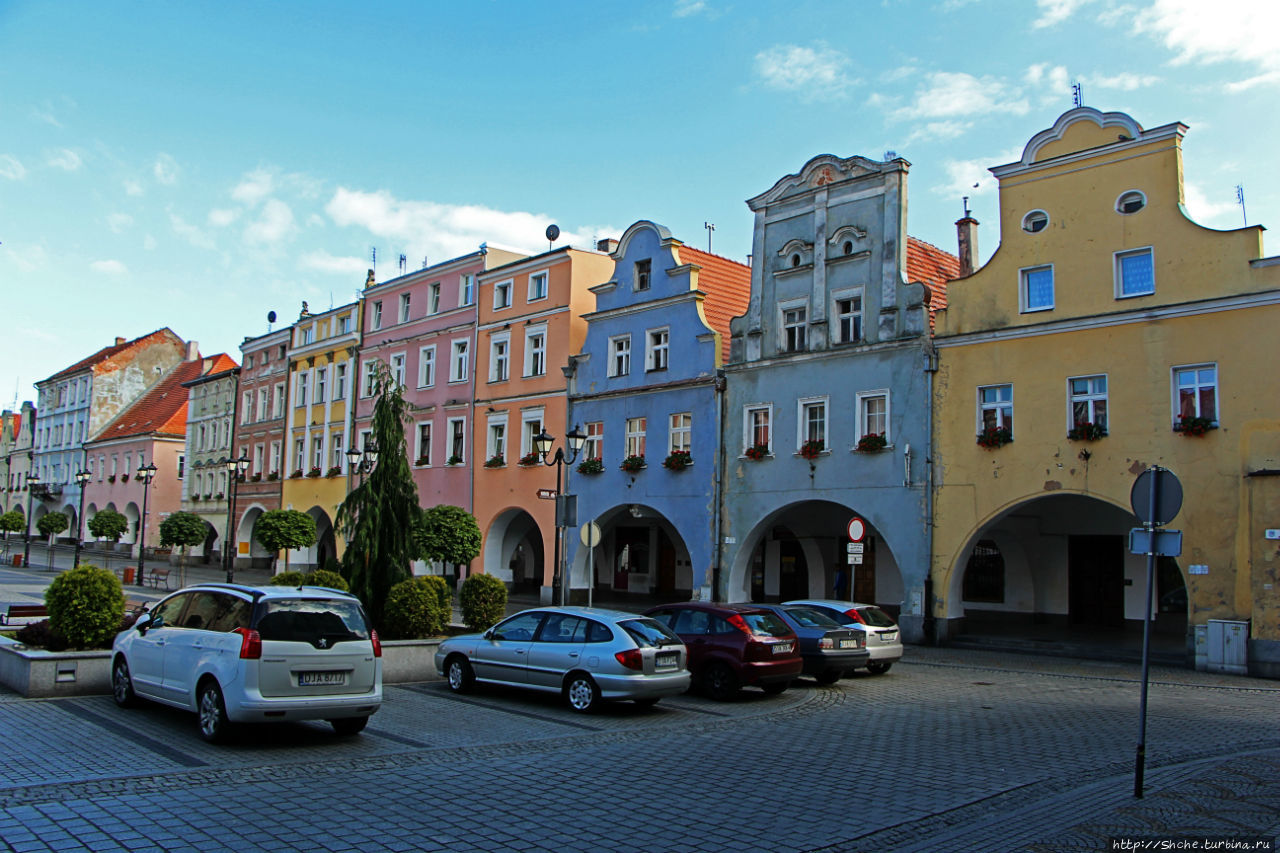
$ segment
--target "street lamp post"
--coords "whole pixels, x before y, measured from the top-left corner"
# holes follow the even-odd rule
[[[354,470],[360,475],[360,484],[363,485],[365,473],[371,473],[377,462],[379,452],[375,444],[371,441],[361,449],[351,448],[345,454],[349,464],[349,470]]]
[[[24,546],[24,550],[23,567],[29,567],[30,540],[32,513],[32,500],[34,491],[34,487],[40,483],[39,475],[29,471],[26,475],[25,481],[28,492],[28,498],[26,524],[26,534]]]
[[[84,513],[85,489],[92,476],[88,470],[81,470],[75,474],[74,478],[79,486],[79,505],[73,566],[74,569],[79,566],[84,526]]]
[[[144,482],[144,498],[141,516],[139,522],[139,547],[137,583],[140,587],[143,583],[145,563],[145,537],[149,486],[157,471],[157,467],[153,463],[137,468],[136,476]]]
[[[566,525],[565,511],[561,494],[562,482],[562,469],[565,464],[573,464],[585,444],[587,436],[575,425],[574,429],[567,434],[566,439],[571,454],[566,458],[563,448],[556,448],[551,462],[547,458],[556,440],[544,430],[533,439],[534,447],[544,465],[556,467],[556,507],[554,553],[553,591],[558,588],[560,606],[566,605],[568,583],[561,565],[564,548],[562,547],[563,530]]]
[[[228,474],[228,482],[229,504],[224,561],[225,565],[227,583],[234,583],[234,569],[236,537],[233,532],[238,485],[243,479],[250,462],[247,456],[243,455],[237,459],[228,459],[225,464]]]

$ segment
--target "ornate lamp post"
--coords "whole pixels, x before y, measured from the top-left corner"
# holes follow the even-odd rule
[[[73,568],[78,567],[80,559],[84,526],[84,513],[85,489],[93,474],[87,470],[80,470],[73,476],[79,487],[80,492],[79,500],[78,523],[76,533]]]
[[[25,480],[28,493],[28,497],[26,523],[26,534],[24,546],[24,550],[23,567],[29,567],[30,538],[32,515],[32,502],[34,487],[40,483],[40,479],[38,474],[29,471],[26,475]]]
[[[377,463],[379,451],[374,443],[371,441],[358,450],[354,446],[345,453],[349,466],[349,470],[354,470],[360,474],[360,483],[363,484],[365,473],[371,473]]]
[[[566,605],[568,583],[561,565],[563,552],[562,542],[563,530],[567,523],[564,496],[561,495],[563,466],[574,462],[586,443],[587,436],[576,427],[565,436],[570,452],[567,458],[562,448],[556,448],[551,462],[547,458],[556,440],[544,430],[533,440],[534,448],[544,465],[556,467],[556,513],[555,524],[553,589],[558,588],[560,606]]]
[[[228,474],[228,483],[229,503],[224,562],[225,566],[227,583],[234,583],[234,570],[236,538],[233,531],[238,484],[243,481],[245,472],[250,464],[248,457],[243,455],[237,459],[228,459],[225,464]]]
[[[145,536],[149,487],[157,471],[157,467],[152,462],[145,466],[141,466],[136,470],[137,478],[142,480],[144,485],[144,499],[141,516],[139,522],[139,542],[138,575],[137,582],[140,587],[143,583],[145,562]]]

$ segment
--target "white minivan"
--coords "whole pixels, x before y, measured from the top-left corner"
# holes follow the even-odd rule
[[[211,743],[224,739],[232,723],[326,719],[340,735],[357,734],[382,704],[381,645],[357,597],[325,587],[250,586],[237,584],[208,583],[185,588],[165,597],[113,641],[112,690],[116,704],[127,708],[140,697],[198,713],[200,735]]]

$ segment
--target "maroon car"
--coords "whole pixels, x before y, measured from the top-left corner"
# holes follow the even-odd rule
[[[803,665],[797,636],[777,614],[751,604],[721,604],[702,602],[684,602],[655,607],[644,613],[670,628],[684,643],[688,651],[688,666],[694,681],[717,700],[731,699],[742,686],[759,686],[768,694],[782,693],[801,672]]]

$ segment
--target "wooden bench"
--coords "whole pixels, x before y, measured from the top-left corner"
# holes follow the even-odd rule
[[[4,624],[13,624],[14,618],[29,619],[42,619],[47,618],[48,614],[46,605],[42,604],[10,604],[7,609],[7,613],[2,617]]]
[[[169,581],[170,569],[150,569],[144,579],[145,583],[159,590],[160,583],[163,582],[166,592],[171,589]]]

